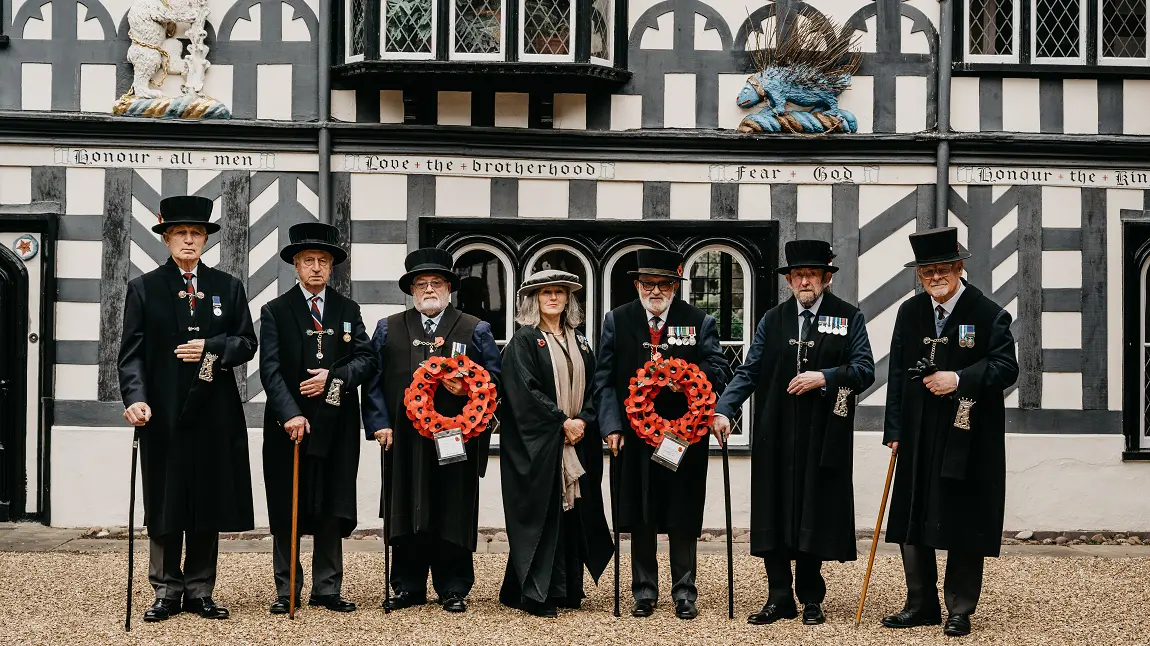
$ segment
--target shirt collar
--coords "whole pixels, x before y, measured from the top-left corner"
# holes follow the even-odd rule
[[[644,308],[645,313],[647,322],[649,323],[652,317],[654,317],[658,319],[661,325],[665,324],[669,313],[670,306],[660,314],[655,314],[649,311]]]
[[[434,317],[429,317],[420,312],[421,319],[421,323],[426,327],[427,321],[432,320],[433,326],[437,328],[446,310],[446,308]]]
[[[801,317],[803,311],[810,311],[812,315],[816,315],[819,308],[823,299],[823,295],[821,293],[818,299],[808,308],[803,308],[800,303],[799,308],[798,306],[799,314],[797,314]]]
[[[965,289],[965,282],[960,280],[960,285],[950,299],[943,303],[938,302],[931,296],[932,306],[935,311],[940,304],[942,306],[948,316],[953,312],[958,300]]]
[[[177,270],[181,277],[187,273],[192,273],[193,277],[198,279],[198,270],[201,263],[197,261],[196,265],[189,271],[185,271],[184,269],[180,268],[178,264],[174,266],[176,266]]]
[[[297,283],[301,291],[304,295],[305,300],[310,304],[311,300],[314,296],[318,296],[321,304],[326,304],[326,286],[319,293],[314,295],[304,288],[303,283]]]

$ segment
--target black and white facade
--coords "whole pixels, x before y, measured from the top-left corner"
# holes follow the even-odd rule
[[[511,338],[515,287],[531,270],[557,266],[583,276],[591,339],[605,311],[635,295],[625,275],[635,249],[652,244],[672,245],[688,255],[683,296],[715,314],[732,364],[740,362],[758,317],[786,293],[775,272],[783,243],[798,236],[829,239],[838,255],[834,292],[863,308],[878,366],[876,383],[863,397],[855,446],[857,513],[864,526],[877,510],[888,453],[880,444],[889,345],[897,306],[915,292],[908,233],[942,224],[956,226],[971,253],[967,276],[1013,313],[1022,375],[1008,397],[1008,529],[1144,529],[1150,506],[1136,484],[1150,478],[1150,301],[1150,163],[1143,152],[1150,143],[1150,18],[1146,3],[1132,0],[777,0],[263,0],[209,0],[210,66],[204,91],[231,107],[231,122],[180,122],[112,117],[112,106],[131,84],[125,0],[0,0],[0,388],[0,513],[69,526],[125,524],[131,431],[123,422],[115,368],[126,281],[163,263],[168,251],[151,231],[160,198],[191,193],[214,199],[222,233],[212,237],[205,261],[245,280],[253,311],[294,284],[294,271],[277,258],[291,224],[318,217],[341,228],[352,252],[335,279],[373,321],[407,306],[397,284],[407,250],[435,244],[452,251],[466,280],[458,305],[491,321],[498,341]],[[823,13],[858,33],[863,64],[839,102],[859,118],[857,134],[746,136],[733,132],[746,113],[734,101],[748,74],[757,32]],[[264,399],[255,362],[238,371],[250,421],[253,469],[260,470],[258,427]],[[735,525],[748,525],[749,462],[744,448],[733,466]],[[503,525],[497,468],[482,483],[480,525]],[[365,481],[361,525],[373,521],[377,488]],[[27,233],[38,245],[37,255],[21,262],[11,249]],[[753,435],[753,400],[737,430],[736,449]],[[376,454],[364,451],[361,479],[379,479]],[[708,507],[706,527],[723,525],[721,504]],[[714,469],[710,495],[721,500],[721,470]],[[170,76],[164,88],[176,94],[180,79]]]

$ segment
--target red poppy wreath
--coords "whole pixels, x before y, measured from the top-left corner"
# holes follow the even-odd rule
[[[716,396],[706,375],[697,365],[678,358],[666,358],[656,355],[642,367],[630,381],[629,395],[624,401],[629,422],[639,437],[654,447],[658,447],[666,433],[673,434],[691,444],[697,442],[708,434],[714,416]],[[687,396],[688,412],[678,419],[667,420],[654,412],[654,400],[661,390],[673,383]]]
[[[497,406],[495,386],[488,371],[465,355],[450,358],[432,357],[425,361],[415,372],[410,386],[405,390],[404,403],[408,417],[417,431],[425,437],[434,438],[435,433],[458,428],[462,432],[464,442],[479,435],[486,430]],[[434,407],[434,395],[441,382],[449,378],[462,378],[469,400],[459,415],[448,417],[437,412]]]

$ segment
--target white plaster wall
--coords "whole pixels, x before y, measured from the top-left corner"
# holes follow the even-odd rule
[[[1121,461],[1122,435],[1032,435],[1008,435],[1008,490],[1005,530],[1150,530],[1150,499],[1145,494],[1145,484],[1150,478],[1150,463]],[[52,524],[61,527],[120,526],[127,524],[128,483],[131,453],[131,429],[55,427],[52,440]],[[860,532],[874,526],[890,452],[881,445],[878,433],[857,433],[855,440],[855,493],[856,523]],[[365,442],[361,453],[358,502],[360,528],[379,527],[379,454],[377,446]],[[492,458],[481,484],[479,525],[483,527],[504,527],[498,458]],[[732,457],[731,466],[733,526],[748,527],[750,458]],[[249,449],[257,528],[268,526],[261,459],[262,430],[249,428]],[[724,527],[722,458],[712,457],[709,467],[704,528]],[[142,518],[142,499],[137,494],[137,518]]]

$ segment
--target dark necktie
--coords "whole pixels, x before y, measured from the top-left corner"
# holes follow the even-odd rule
[[[317,296],[313,296],[311,300],[311,313],[314,329],[321,332],[323,329],[321,321],[322,316],[318,306],[318,302],[321,301],[321,297]]]
[[[426,322],[424,326],[426,335],[430,340],[435,329],[435,323],[429,318]]]
[[[941,332],[944,326],[945,321],[947,317],[946,311],[941,304],[936,307],[937,316],[936,323],[936,336],[941,336]]]
[[[660,332],[661,322],[658,316],[652,316],[649,322],[649,330],[651,342],[652,345],[658,345],[661,338],[661,330]]]
[[[800,315],[804,318],[801,330],[802,340],[807,340],[810,334],[811,325],[814,314],[808,310],[803,310]]]
[[[186,281],[186,290],[188,297],[189,311],[192,316],[194,316],[196,300],[195,294],[195,290],[193,282],[194,275],[191,272],[182,274]]]

